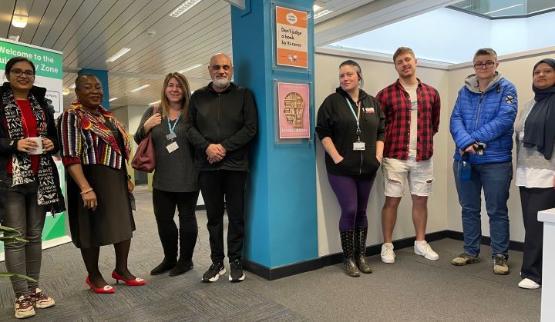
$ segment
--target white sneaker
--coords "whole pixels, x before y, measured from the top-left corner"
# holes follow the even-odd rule
[[[392,264],[395,262],[395,258],[396,256],[393,250],[395,248],[394,247],[392,243],[384,243],[383,245],[382,243],[381,254],[381,258],[382,262],[390,264]]]
[[[424,256],[426,259],[435,261],[439,259],[439,255],[434,251],[428,243],[424,240],[425,241],[415,241],[414,246],[414,253],[418,255]]]
[[[540,288],[540,284],[539,284],[532,280],[527,278],[523,278],[518,284],[519,287],[525,289],[536,289]]]

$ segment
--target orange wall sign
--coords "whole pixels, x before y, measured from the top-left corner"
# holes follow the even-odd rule
[[[308,12],[295,10],[282,7],[276,6],[276,65],[289,66],[303,68],[308,68]]]

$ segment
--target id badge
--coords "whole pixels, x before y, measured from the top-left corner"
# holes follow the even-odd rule
[[[358,141],[353,143],[353,150],[356,151],[364,151],[365,149],[365,142],[362,142]]]
[[[166,147],[167,151],[170,153],[171,153],[177,150],[179,147],[177,143],[178,142],[173,142],[169,144]]]
[[[172,133],[167,134],[166,136],[167,140],[171,141],[172,140],[176,138],[177,137],[175,133],[172,132]]]

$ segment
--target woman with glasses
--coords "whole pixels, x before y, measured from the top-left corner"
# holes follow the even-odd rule
[[[30,276],[34,281],[15,276],[11,279],[16,298],[15,303],[15,318],[25,318],[35,315],[35,308],[40,309],[47,308],[55,305],[55,301],[41,290],[38,284],[41,266],[42,248],[41,241],[46,212],[58,213],[64,210],[64,202],[59,187],[58,173],[52,155],[58,151],[58,141],[52,113],[49,109],[45,97],[46,89],[34,86],[35,74],[35,65],[29,60],[22,57],[14,57],[5,64],[5,75],[8,81],[0,87],[0,195],[4,216],[3,225],[16,229],[27,242],[5,243],[5,261],[7,270],[12,273]]]
[[[153,206],[159,234],[164,254],[164,260],[150,272],[153,276],[169,271],[170,276],[180,275],[192,269],[193,265],[192,258],[198,232],[195,214],[195,209],[199,192],[198,181],[198,173],[193,164],[193,150],[187,138],[185,124],[190,98],[190,91],[188,82],[184,75],[177,73],[169,73],[165,78],[162,89],[160,106],[152,107],[146,110],[134,137],[136,142],[140,142],[150,133],[155,149],[156,165],[153,181]],[[173,220],[176,206],[178,210],[179,230]]]
[[[115,288],[108,284],[101,274],[98,265],[100,246],[114,245],[116,264],[111,275],[117,282],[121,280],[128,286],[141,286],[146,284],[144,279],[135,276],[128,270],[128,257],[135,224],[133,219],[129,194],[134,187],[127,175],[126,164],[129,154],[129,146],[128,135],[123,126],[112,114],[101,106],[103,95],[102,85],[95,75],[82,74],[77,77],[75,91],[78,99],[63,113],[59,126],[60,138],[62,145],[62,159],[69,175],[67,181],[68,210],[70,229],[73,243],[80,249],[88,274],[85,281],[92,291],[99,294],[110,294],[115,292]]]
[[[542,282],[543,223],[537,220],[538,211],[555,207],[555,158],[553,154],[555,146],[555,130],[553,126],[555,122],[555,59],[542,59],[533,66],[533,86],[534,98],[519,110],[515,124],[515,133],[517,149],[516,186],[519,186],[525,232],[523,261],[520,273],[522,279],[518,286],[525,289],[536,289],[540,287]]]

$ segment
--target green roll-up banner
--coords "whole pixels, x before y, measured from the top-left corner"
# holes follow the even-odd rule
[[[13,57],[18,56],[26,57],[34,63],[36,68],[35,86],[46,87],[47,91],[46,96],[50,101],[56,113],[56,118],[63,110],[63,98],[62,94],[63,86],[63,74],[62,65],[63,57],[61,52],[0,38],[0,80],[5,83],[4,67],[8,60]],[[43,239],[43,248],[53,247],[71,241],[66,228],[66,212],[58,214],[47,213],[42,237]],[[65,183],[65,171],[61,161],[56,160],[56,164],[60,175],[60,181],[62,190],[64,194],[66,190]],[[2,243],[0,241],[0,261],[4,258]]]

